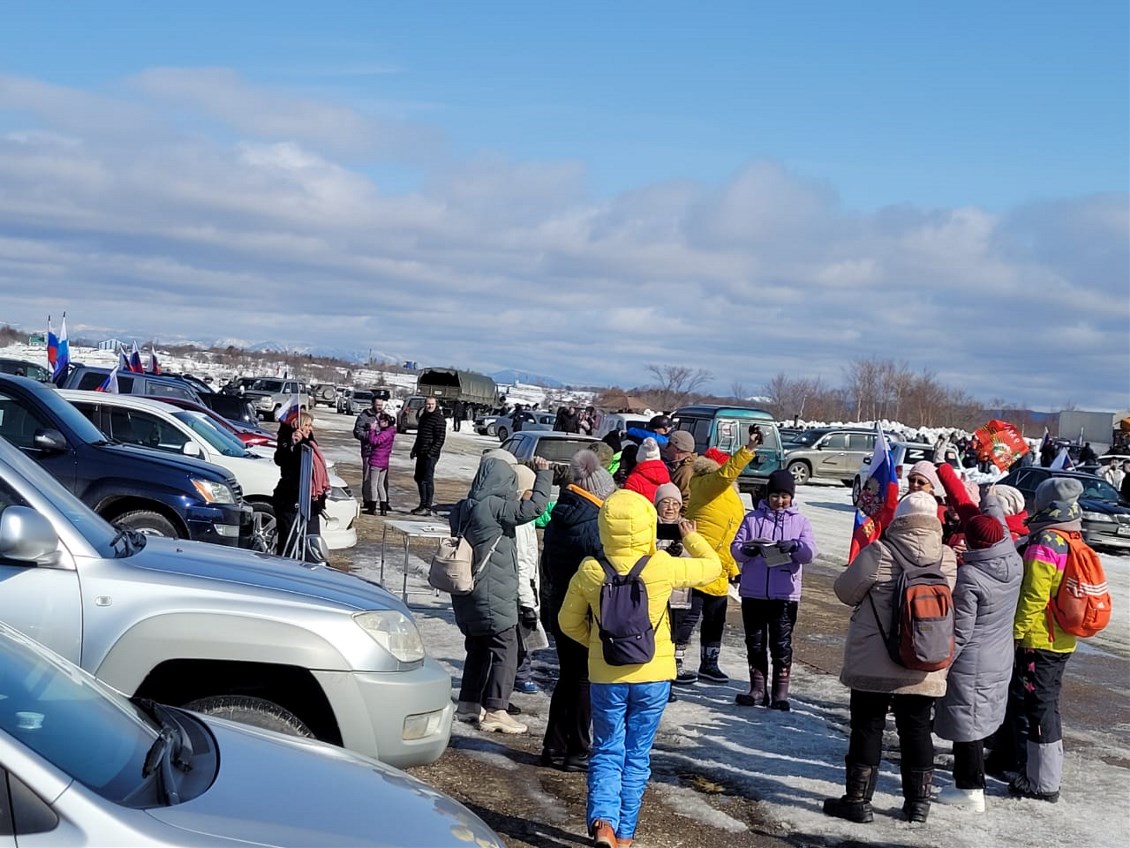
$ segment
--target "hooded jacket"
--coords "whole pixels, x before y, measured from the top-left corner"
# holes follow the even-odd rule
[[[463,535],[473,547],[476,567],[482,568],[470,595],[452,596],[452,606],[457,626],[465,636],[482,636],[498,634],[518,624],[519,577],[515,537],[515,526],[533,521],[545,509],[552,482],[552,471],[546,470],[537,473],[532,498],[521,500],[516,490],[516,476],[511,466],[501,459],[488,458],[481,461],[467,497],[456,504],[448,517],[452,535]]]
[[[570,581],[584,558],[590,556],[599,556],[603,551],[598,524],[598,512],[603,501],[575,484],[571,484],[562,489],[553,511],[552,518],[544,532],[541,564],[546,618],[556,631],[557,616],[563,602]]]
[[[761,500],[756,509],[745,516],[731,546],[731,552],[741,569],[740,596],[746,598],[799,601],[801,597],[802,565],[812,562],[817,552],[810,523],[795,504],[780,510],[771,509],[766,500]],[[791,563],[769,568],[763,555],[749,556],[741,552],[744,542],[757,539],[781,540],[798,540],[799,548],[791,554]]]
[[[895,518],[890,524],[883,539],[868,544],[836,579],[833,589],[841,602],[854,607],[849,624],[840,681],[850,688],[868,692],[923,695],[937,698],[945,694],[947,669],[930,672],[909,669],[895,663],[888,654],[882,634],[890,628],[896,584],[901,574],[941,562],[942,571],[952,589],[956,581],[957,566],[953,549],[942,545],[942,525],[935,516],[918,514]]]
[[[388,469],[396,432],[396,426],[390,426],[383,428],[376,425],[365,434],[371,449],[367,461],[369,466],[375,468]]]
[[[589,676],[592,683],[645,683],[673,680],[676,671],[668,608],[671,589],[701,586],[717,577],[721,566],[710,544],[697,532],[686,535],[683,540],[686,556],[674,557],[656,547],[657,512],[650,502],[634,492],[618,491],[608,497],[599,511],[598,524],[605,557],[620,574],[627,574],[642,556],[651,555],[640,576],[647,588],[649,617],[655,629],[655,656],[647,663],[623,666],[610,666],[605,662],[599,632],[601,588],[606,577],[599,562],[591,557],[585,558],[570,582],[559,616],[559,627],[564,634],[589,648]]]
[[[1023,576],[1014,620],[1013,637],[1018,646],[1062,653],[1073,653],[1077,645],[1077,637],[1062,630],[1047,608],[1048,604],[1058,591],[1062,580],[1069,550],[1067,534],[1081,532],[1081,510],[1078,504],[1054,500],[1043,510],[1031,516],[1029,521],[1030,535],[1023,557]]]
[[[670,476],[666,464],[660,459],[639,462],[627,476],[623,488],[630,491],[635,491],[650,501],[654,501],[655,492],[659,485],[670,482]]]
[[[955,656],[949,670],[946,694],[936,706],[934,732],[942,738],[964,742],[983,739],[995,732],[1004,721],[1008,688],[1013,668],[1012,626],[1021,582],[1022,562],[1008,533],[1003,511],[995,498],[985,498],[985,513],[994,516],[1006,529],[1004,539],[988,548],[966,550],[953,593],[955,612]]]
[[[742,470],[753,460],[755,453],[743,446],[722,466],[705,457],[698,458],[694,465],[694,475],[690,482],[690,493],[685,512],[686,518],[696,522],[698,532],[704,536],[718,555],[723,567],[722,574],[708,585],[700,588],[706,594],[721,596],[728,594],[729,580],[740,573],[731,551],[731,544],[745,515],[745,507],[734,485]]]

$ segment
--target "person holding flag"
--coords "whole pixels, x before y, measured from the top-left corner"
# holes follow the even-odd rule
[[[883,530],[893,518],[898,501],[898,479],[887,440],[880,425],[876,423],[877,436],[874,450],[868,469],[867,477],[862,481],[848,557],[849,564],[854,560],[859,551],[878,538]]]

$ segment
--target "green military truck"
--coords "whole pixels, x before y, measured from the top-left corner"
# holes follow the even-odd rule
[[[479,373],[449,368],[425,368],[420,372],[417,382],[417,395],[423,398],[435,397],[450,418],[455,401],[460,401],[463,405],[464,418],[473,420],[476,415],[497,405],[498,399],[498,390],[494,379]],[[414,429],[416,423],[412,420],[405,420],[402,429]],[[414,417],[410,414],[405,417],[410,419]],[[405,409],[410,405],[406,402]]]

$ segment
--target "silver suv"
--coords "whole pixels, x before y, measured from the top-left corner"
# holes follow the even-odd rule
[[[402,768],[436,761],[448,744],[453,710],[450,677],[440,664],[427,656],[413,616],[404,604],[377,585],[336,570],[252,552],[119,530],[104,521],[5,439],[0,439],[0,619],[59,653],[122,692],[293,735],[319,738]]]
[[[244,396],[252,402],[259,418],[273,421],[279,409],[289,398],[297,396],[301,410],[311,409],[311,400],[303,383],[295,379],[272,378],[257,378],[245,392]]]
[[[875,429],[841,428],[816,428],[800,432],[789,442],[781,445],[785,453],[784,464],[798,485],[804,484],[813,478],[827,478],[840,480],[845,486],[850,486],[864,458],[871,456],[875,448],[876,434]]]

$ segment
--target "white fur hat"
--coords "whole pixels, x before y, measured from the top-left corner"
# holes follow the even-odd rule
[[[928,515],[936,518],[938,505],[934,496],[926,492],[916,491],[906,495],[899,502],[895,514],[895,519],[915,515]]]
[[[643,440],[637,452],[637,464],[646,461],[661,459],[660,451],[657,443],[655,439],[648,437]]]

